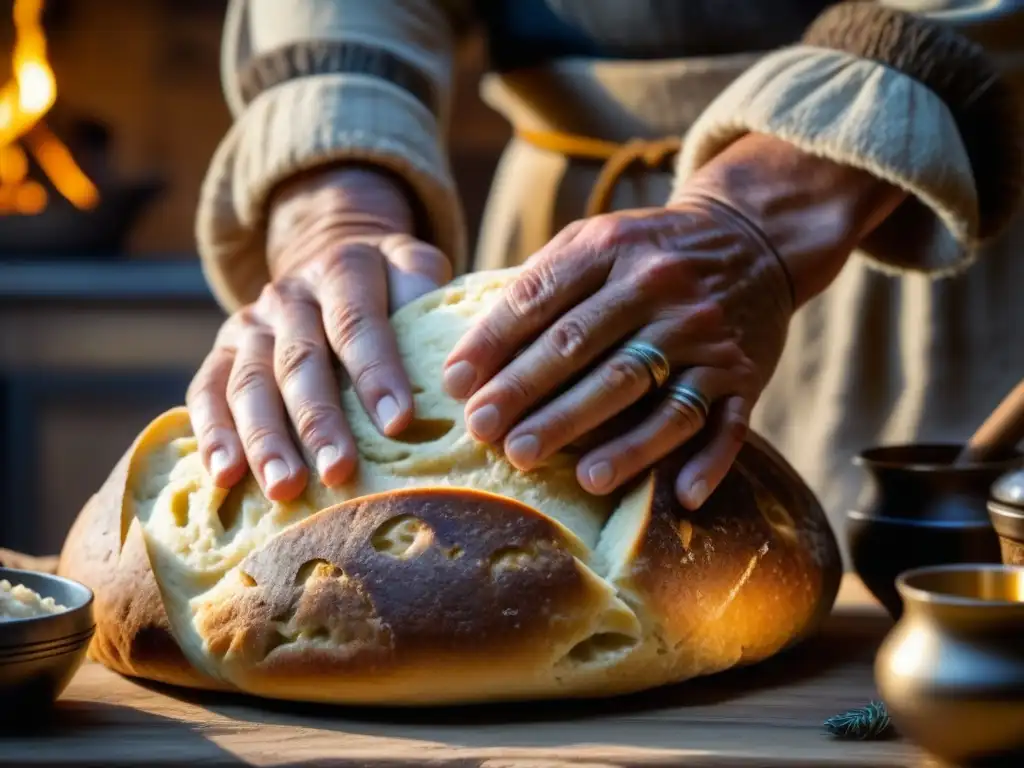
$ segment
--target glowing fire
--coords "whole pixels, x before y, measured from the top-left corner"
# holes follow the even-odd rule
[[[55,77],[48,61],[46,41],[41,22],[43,0],[15,0],[13,12],[16,36],[12,59],[13,78],[0,89],[0,213],[37,214],[47,206],[47,193],[45,187],[28,177],[28,151],[59,193],[79,209],[87,210],[95,206],[99,199],[98,190],[77,164],[68,149],[44,124],[43,118],[54,104],[57,92]]]

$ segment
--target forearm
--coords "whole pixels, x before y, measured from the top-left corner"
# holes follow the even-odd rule
[[[334,231],[343,231],[347,237],[374,237],[398,233],[416,234],[417,228],[412,202],[414,198],[408,186],[400,177],[371,165],[345,163],[341,165],[298,174],[277,187],[270,198],[266,237],[267,247],[266,257],[271,279],[277,279],[296,268],[294,260],[304,249],[292,247],[297,237],[327,237]]]
[[[366,164],[401,179],[411,206],[419,212],[416,235],[443,250],[460,270],[465,264],[465,235],[461,209],[445,150],[445,135],[449,113],[456,9],[465,4],[462,0],[400,0],[378,3],[355,0],[231,0],[225,31],[222,79],[235,122],[215,154],[201,192],[196,225],[197,242],[210,283],[222,304],[231,311],[255,299],[271,272],[264,258],[271,193],[297,176],[310,171],[328,171],[342,164]]]
[[[720,153],[691,178],[683,191],[709,194],[732,205],[763,233],[786,267],[792,281],[796,306],[800,306],[828,287],[859,243],[902,203],[906,196],[904,191],[861,170],[806,153],[779,139],[761,134],[747,134]]]
[[[907,192],[906,198],[867,234],[860,237],[858,250],[886,271],[912,270],[938,275],[964,269],[976,255],[981,244],[1000,234],[1014,217],[1024,186],[1024,129],[1012,90],[986,51],[942,22],[887,9],[875,3],[849,2],[832,6],[807,30],[802,43],[770,53],[727,88],[689,131],[677,167],[676,193],[725,152],[741,151],[739,141],[750,134],[765,134],[848,169],[860,169]],[[824,173],[826,187],[833,184]]]

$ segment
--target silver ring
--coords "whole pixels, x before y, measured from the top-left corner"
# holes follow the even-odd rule
[[[681,406],[688,408],[698,413],[706,423],[709,416],[711,405],[707,397],[693,387],[681,381],[672,385],[668,390],[668,398]]]
[[[651,375],[657,389],[661,388],[669,379],[671,372],[670,362],[662,351],[653,345],[642,341],[630,341],[622,347],[622,352],[639,361],[645,366]]]

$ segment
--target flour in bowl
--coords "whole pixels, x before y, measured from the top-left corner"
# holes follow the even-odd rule
[[[0,621],[33,618],[60,613],[68,609],[64,606],[57,604],[52,597],[43,597],[33,590],[21,584],[12,585],[9,581],[0,579]]]

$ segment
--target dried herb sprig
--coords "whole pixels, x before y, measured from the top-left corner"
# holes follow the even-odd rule
[[[866,706],[848,711],[829,718],[823,723],[826,731],[835,737],[842,739],[870,740],[883,738],[889,735],[892,729],[891,721],[884,703],[880,701],[871,701]]]

